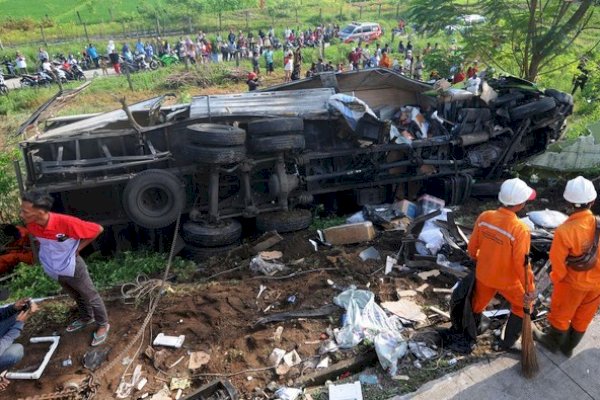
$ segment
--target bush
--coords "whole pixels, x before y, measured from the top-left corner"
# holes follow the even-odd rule
[[[16,221],[18,219],[19,205],[19,191],[13,167],[13,162],[19,158],[19,153],[17,149],[9,151],[0,152],[0,223],[7,223]]]

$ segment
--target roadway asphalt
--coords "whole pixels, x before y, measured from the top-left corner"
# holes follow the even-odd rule
[[[600,320],[597,316],[571,358],[567,358],[560,354],[552,354],[539,345],[537,347],[540,372],[535,378],[529,380],[521,377],[519,354],[505,354],[492,360],[471,365],[461,370],[426,384],[415,392],[401,396],[395,396],[389,400],[513,400],[521,399],[539,400],[600,400],[600,380],[598,374],[600,367]]]
[[[21,88],[20,82],[20,78],[14,78],[12,79],[6,79],[5,82],[9,89],[10,90],[17,89]],[[102,75],[101,69],[94,69],[90,70],[83,71],[88,81],[89,80]],[[111,75],[115,75],[114,69],[111,67],[106,71]]]

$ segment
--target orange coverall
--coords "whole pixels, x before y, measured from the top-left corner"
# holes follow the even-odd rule
[[[468,244],[468,253],[477,262],[475,287],[472,299],[472,311],[477,314],[483,312],[493,297],[499,292],[511,305],[511,312],[523,319],[523,314],[525,287],[525,270],[524,263],[530,248],[530,233],[528,228],[517,216],[513,211],[502,207],[497,210],[485,211],[478,217]],[[533,276],[530,268],[528,275],[529,282],[528,288],[531,293],[534,289]]]
[[[29,233],[26,228],[18,226],[17,227],[22,237],[8,244],[7,246],[10,250],[3,254],[0,254],[0,274],[4,274],[9,272],[17,265],[22,262],[29,264],[33,264],[33,254],[30,246]]]
[[[591,322],[600,304],[600,257],[597,261],[595,266],[587,271],[576,271],[566,266],[566,259],[568,255],[578,256],[582,255],[592,246],[596,227],[595,219],[590,209],[574,213],[561,225],[556,229],[550,252],[550,258],[552,269],[550,277],[554,285],[554,289],[551,300],[551,310],[548,316],[548,320],[555,329],[562,331],[568,330],[570,326],[576,331],[583,333]]]

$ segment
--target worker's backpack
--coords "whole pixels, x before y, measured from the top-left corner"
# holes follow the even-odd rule
[[[593,243],[591,247],[588,251],[583,254],[579,256],[567,256],[566,263],[567,267],[576,271],[587,271],[591,269],[596,265],[598,256],[598,247],[600,236],[600,217],[595,216],[596,225],[595,234]]]

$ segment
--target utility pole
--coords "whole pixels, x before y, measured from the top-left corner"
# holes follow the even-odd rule
[[[131,79],[129,67],[129,65],[126,61],[126,63],[124,63],[125,74],[128,81],[129,87],[132,92],[134,91],[133,85]]]
[[[88,33],[86,24],[83,22],[81,17],[79,11],[76,12],[80,23],[81,24],[83,25],[85,34],[86,35],[87,43],[90,43],[90,41]]]
[[[44,44],[45,47],[48,47],[47,41],[46,39],[44,30],[43,25],[43,20],[40,24],[40,28],[41,34]]]

